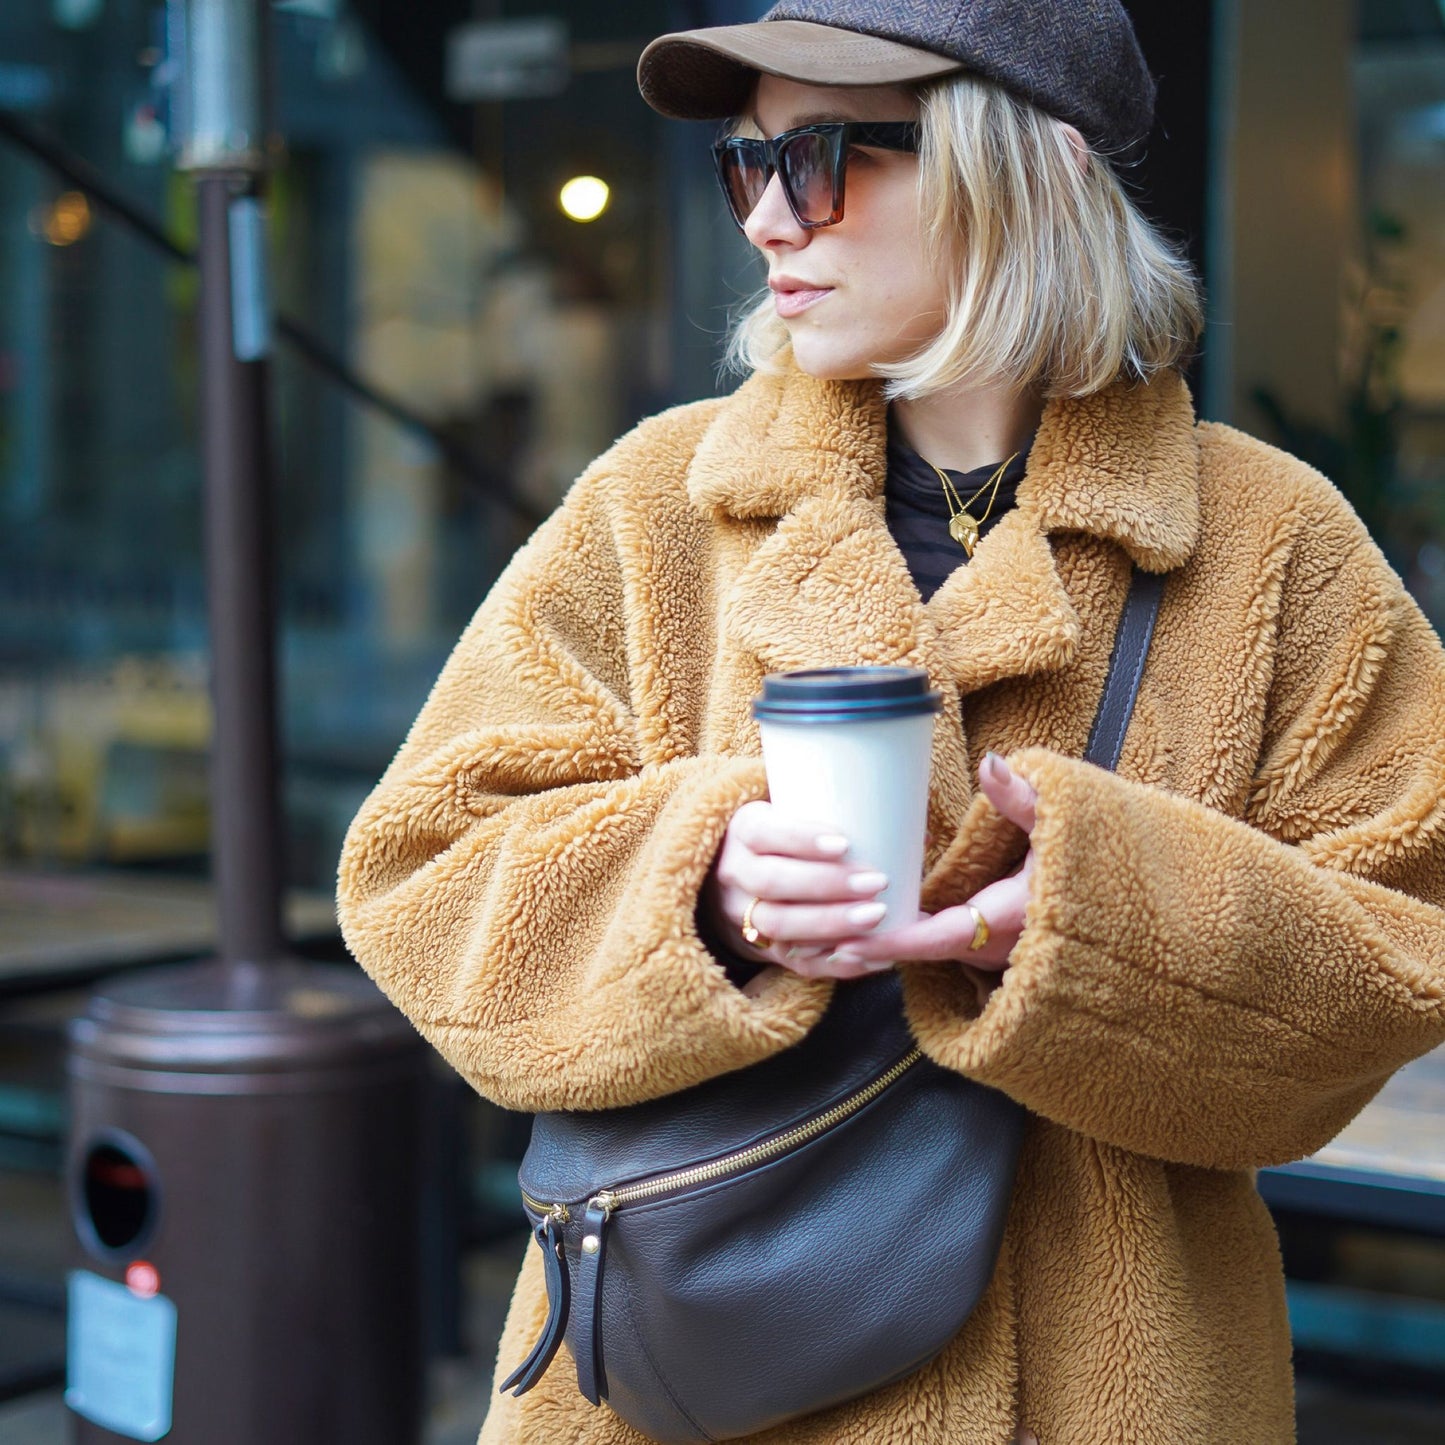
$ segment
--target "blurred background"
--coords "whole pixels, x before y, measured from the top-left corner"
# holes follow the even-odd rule
[[[272,381],[279,589],[279,684],[288,930],[297,952],[342,965],[329,901],[343,829],[395,750],[453,642],[506,560],[589,460],[643,415],[732,385],[717,373],[725,318],[760,279],[714,192],[707,129],[662,121],[638,100],[632,72],[644,43],[664,30],[755,19],[767,6],[742,0],[276,0],[270,8],[273,150],[266,212],[278,337]],[[167,7],[159,0],[6,0],[0,11],[0,1439],[63,1440],[64,1275],[74,1249],[65,1190],[65,1030],[95,982],[137,966],[199,955],[212,943],[209,654],[203,561],[195,186],[175,169],[167,134]],[[1129,7],[1161,87],[1161,129],[1134,180],[1146,208],[1186,242],[1211,298],[1208,340],[1192,378],[1200,409],[1304,456],[1342,487],[1437,628],[1445,624],[1445,0],[1136,0]],[[1445,1062],[1427,1060],[1396,1084],[1334,1152],[1260,1183],[1281,1223],[1301,1365],[1302,1441],[1445,1440]],[[429,1169],[428,1440],[474,1439],[506,1294],[520,1253],[513,1170],[526,1127],[435,1078],[446,1140]]]

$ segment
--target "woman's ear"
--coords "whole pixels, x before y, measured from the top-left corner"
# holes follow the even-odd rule
[[[1073,152],[1075,162],[1081,175],[1087,175],[1090,162],[1089,148],[1080,131],[1072,124],[1060,122],[1061,129]]]

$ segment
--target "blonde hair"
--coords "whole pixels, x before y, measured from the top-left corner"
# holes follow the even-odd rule
[[[947,312],[941,332],[925,349],[903,362],[875,367],[891,398],[917,398],[958,384],[1009,384],[1040,388],[1049,396],[1084,396],[1104,389],[1122,376],[1143,379],[1188,362],[1203,327],[1200,287],[1187,258],[1140,213],[1107,159],[1090,150],[1082,165],[1063,123],[978,76],[961,76],[921,87],[919,192],[929,259],[947,281]],[[788,333],[766,293],[739,315],[729,338],[727,362],[736,371],[777,370],[788,344]]]

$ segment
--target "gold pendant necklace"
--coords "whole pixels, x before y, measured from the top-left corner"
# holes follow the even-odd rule
[[[953,483],[943,470],[932,463],[926,463],[939,475],[950,511],[949,532],[951,537],[963,547],[967,557],[971,560],[980,540],[981,528],[991,514],[1003,476],[1019,453],[1015,453],[1002,464],[992,478],[976,491],[966,504],[961,500]],[[983,517],[975,519],[967,509],[990,487],[994,489]]]

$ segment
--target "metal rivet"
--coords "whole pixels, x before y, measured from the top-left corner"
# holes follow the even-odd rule
[[[587,1235],[582,1239],[581,1248],[584,1254],[596,1254],[600,1249],[600,1240],[598,1236],[594,1235]]]

